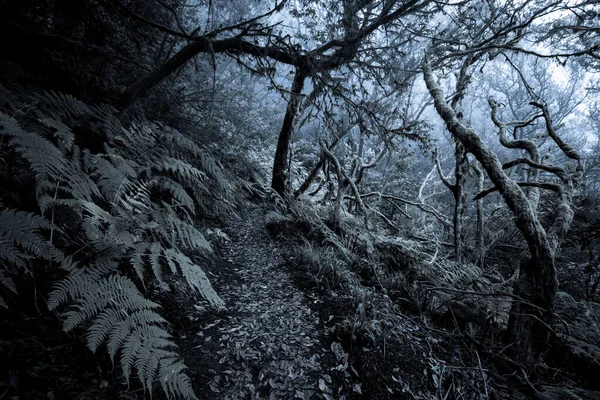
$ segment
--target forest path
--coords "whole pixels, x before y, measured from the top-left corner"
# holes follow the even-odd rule
[[[288,271],[284,268],[285,252],[281,245],[272,239],[266,229],[263,210],[256,206],[244,211],[241,218],[225,230],[231,240],[222,251],[223,263],[210,278],[226,305],[227,310],[219,313],[203,312],[198,319],[201,330],[182,339],[180,345],[198,396],[202,399],[278,399],[341,398],[332,388],[335,383],[329,374],[344,360],[344,352],[337,343],[331,344],[325,334],[332,324],[321,320],[318,313],[309,307],[309,302],[319,303],[318,299],[310,298],[295,285]]]

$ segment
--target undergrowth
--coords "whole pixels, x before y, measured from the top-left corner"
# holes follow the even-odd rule
[[[201,265],[209,261],[213,248],[211,240],[219,239],[218,230],[202,231],[197,222],[231,213],[234,209],[234,182],[215,158],[188,136],[157,122],[137,120],[124,127],[111,106],[91,106],[62,93],[14,94],[0,86],[3,102],[0,112],[0,152],[2,163],[0,217],[0,307],[9,310],[31,300],[18,289],[29,276],[38,281],[55,281],[49,293],[40,293],[47,301],[48,310],[60,310],[64,332],[77,332],[92,352],[105,351],[113,363],[119,366],[128,383],[134,376],[149,394],[157,383],[168,397],[196,398],[182,360],[170,335],[167,322],[160,313],[160,305],[148,298],[148,288],[167,287],[176,277],[182,277],[193,290],[215,308],[224,308],[224,303],[212,287]],[[10,352],[15,343],[2,341],[1,352]],[[18,387],[9,383],[5,393],[18,392]]]
[[[272,209],[265,216],[270,232],[298,244],[294,256],[296,268],[302,269],[322,293],[344,293],[352,309],[337,325],[338,337],[345,338],[347,347],[364,374],[369,375],[369,369],[375,368],[374,379],[383,379],[387,389],[377,393],[377,398],[441,398],[519,398],[533,394],[525,369],[519,370],[509,379],[501,372],[519,365],[503,355],[503,333],[507,327],[512,300],[512,286],[515,276],[505,279],[495,270],[484,270],[472,264],[453,262],[437,252],[434,256],[418,242],[389,234],[382,228],[367,230],[351,214],[344,214],[336,233],[327,224],[329,211],[326,207],[320,208],[305,198],[284,201],[275,194],[271,194]],[[571,362],[582,363],[591,356],[598,359],[597,344],[600,335],[597,330],[598,309],[595,303],[576,300],[560,291],[557,297],[557,335],[571,345],[564,349]],[[535,370],[548,393],[554,393],[556,378],[551,372],[557,369]],[[560,393],[583,393],[564,383]],[[398,379],[393,371],[404,371],[406,379]],[[416,367],[421,373],[410,375]],[[590,370],[595,371],[594,364],[589,364]]]

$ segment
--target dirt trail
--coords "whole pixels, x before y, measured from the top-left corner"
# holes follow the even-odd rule
[[[306,295],[295,286],[287,271],[281,269],[285,256],[282,247],[272,240],[266,229],[262,209],[255,208],[243,213],[242,220],[225,230],[231,240],[225,247],[222,256],[225,262],[215,273],[212,279],[216,288],[226,304],[227,310],[221,313],[199,310],[197,332],[183,337],[180,345],[198,396],[203,399],[279,399],[340,398],[331,377],[345,361],[343,350],[337,343],[330,345],[325,335],[331,324],[324,323],[316,312],[309,307],[309,302],[319,302]]]

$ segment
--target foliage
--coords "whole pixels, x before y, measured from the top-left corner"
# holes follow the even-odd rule
[[[177,354],[163,319],[157,311],[159,305],[147,299],[140,289],[166,283],[164,271],[184,277],[189,286],[216,308],[225,306],[199,265],[190,258],[205,259],[213,251],[212,246],[195,224],[199,216],[220,216],[233,210],[233,187],[219,163],[205,150],[181,133],[163,125],[141,120],[126,128],[117,119],[114,110],[107,106],[91,107],[67,95],[51,92],[37,98],[39,112],[17,118],[0,112],[0,134],[5,145],[2,149],[3,155],[24,160],[35,180],[36,212],[20,210],[18,201],[0,212],[1,288],[15,294],[18,275],[24,271],[35,276],[46,263],[52,271],[56,265],[63,271],[48,299],[49,310],[65,306],[63,329],[67,332],[79,327],[85,327],[87,347],[95,353],[104,343],[112,361],[120,354],[120,365],[128,381],[134,369],[143,387],[150,392],[157,381],[169,397],[195,398],[184,364]],[[92,125],[91,132],[75,133],[81,120]],[[85,148],[99,138],[103,142],[101,147]],[[2,295],[0,305],[11,307],[7,297]],[[5,184],[12,179],[4,175]]]

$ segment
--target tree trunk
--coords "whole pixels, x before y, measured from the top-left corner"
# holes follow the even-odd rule
[[[484,228],[484,219],[483,198],[475,200],[476,206],[476,222],[475,245],[475,261],[476,265],[483,269],[484,265],[485,255]],[[474,171],[477,176],[477,192],[479,193],[484,190],[484,177],[483,172],[476,160],[472,165]]]
[[[464,187],[468,165],[467,166],[466,152],[463,145],[458,141],[455,148],[455,181],[453,193],[454,197],[453,227],[454,243],[455,261],[459,263],[462,261],[462,252],[463,248],[462,237],[462,221],[464,213],[465,204],[464,191]]]
[[[291,96],[289,100],[279,136],[273,164],[272,181],[271,187],[279,194],[284,196],[287,188],[286,185],[288,165],[288,153],[292,136],[295,118],[299,108],[300,102],[300,97],[306,77],[306,73],[301,69],[296,69],[291,90]]]
[[[319,173],[323,168],[326,158],[322,153],[317,164],[313,168],[307,177],[302,185],[294,193],[294,197],[297,197],[305,193],[311,185]],[[333,141],[328,147],[331,152],[338,143],[345,135],[343,135],[339,135],[335,137]]]
[[[538,248],[537,254],[521,261],[519,278],[514,287],[514,294],[524,301],[515,300],[512,305],[507,329],[508,339],[512,344],[508,352],[515,358],[526,363],[535,362],[537,356],[548,350],[551,340],[553,318],[554,298],[558,287],[556,277],[554,257],[547,249]]]
[[[446,102],[443,91],[436,81],[427,59],[423,64],[423,69],[426,85],[434,101],[435,108],[453,137],[464,145],[466,151],[474,155],[480,163],[514,215],[516,226],[524,237],[531,255],[530,261],[521,264],[521,273],[516,289],[517,294],[526,302],[516,302],[511,313],[509,334],[515,348],[517,356],[530,358],[532,354],[539,354],[548,348],[552,322],[552,308],[557,287],[556,274],[554,267],[554,245],[549,241],[545,231],[525,194],[517,184],[506,175],[498,158],[482,141],[478,135],[459,120],[455,112]]]

